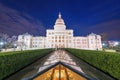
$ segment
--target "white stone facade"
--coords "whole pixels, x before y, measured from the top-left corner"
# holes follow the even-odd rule
[[[71,29],[66,29],[66,26],[63,19],[62,20],[61,14],[59,14],[54,26],[54,29],[47,29],[46,36],[47,37],[41,36],[39,36],[35,37],[31,35],[27,34],[19,35],[18,38],[18,43],[25,43],[21,46],[25,46],[22,48],[28,49],[32,49],[36,48],[34,49],[45,48],[71,48],[86,49],[93,49],[91,50],[101,49],[102,47],[101,40],[101,36],[99,35],[95,35],[97,34],[92,33],[89,35],[85,37],[78,36],[76,37],[73,36],[73,30]]]

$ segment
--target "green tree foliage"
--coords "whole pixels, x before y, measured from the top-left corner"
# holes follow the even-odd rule
[[[116,53],[109,52],[97,51],[86,50],[74,49],[65,49],[74,55],[85,61],[101,70],[110,75],[114,77],[115,77],[115,78],[120,80],[120,54]]]

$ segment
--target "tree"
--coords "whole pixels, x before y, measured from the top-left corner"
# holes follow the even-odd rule
[[[26,44],[23,42],[17,42],[17,47],[21,49],[21,52],[25,46],[26,48]]]
[[[10,37],[6,34],[2,33],[0,33],[0,40],[2,40],[3,44],[4,42],[3,48],[7,49],[8,48],[12,48],[16,42],[17,40],[17,36],[14,36]]]
[[[103,41],[107,41],[108,39],[108,34],[107,33],[103,33],[101,34],[102,40]]]

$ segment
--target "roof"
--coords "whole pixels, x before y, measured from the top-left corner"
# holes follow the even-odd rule
[[[90,36],[98,36],[96,34],[92,33],[90,34],[88,35]]]
[[[60,14],[59,12],[58,18],[55,23],[55,25],[64,25],[65,24],[63,19],[62,18],[61,12]]]

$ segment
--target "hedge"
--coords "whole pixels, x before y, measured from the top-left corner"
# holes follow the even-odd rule
[[[4,53],[0,53],[0,80],[6,77],[22,68],[38,59],[43,56],[52,51],[52,49],[41,49],[39,50],[35,50],[23,51],[9,52]]]
[[[120,80],[120,54],[113,52],[114,53],[110,52],[97,51],[87,50],[73,49],[65,49],[68,51],[79,58],[85,61],[99,69],[108,74],[119,80]]]

